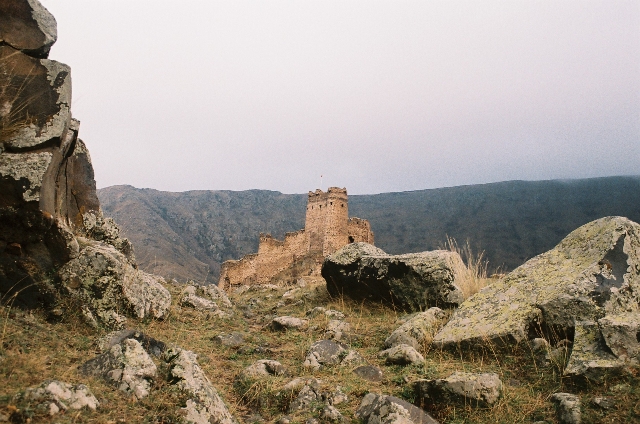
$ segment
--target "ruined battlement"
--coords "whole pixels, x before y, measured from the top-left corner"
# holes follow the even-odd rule
[[[287,275],[291,278],[307,275],[319,275],[322,259],[350,242],[365,242],[373,244],[373,235],[368,220],[348,217],[348,200],[346,188],[331,187],[325,192],[321,190],[309,191],[306,211],[305,228],[294,232],[286,233],[283,242],[268,234],[260,232],[258,253],[246,256],[238,261],[227,261],[222,264],[219,286],[224,289],[239,285],[277,283],[276,279]],[[296,269],[290,273],[286,271]]]

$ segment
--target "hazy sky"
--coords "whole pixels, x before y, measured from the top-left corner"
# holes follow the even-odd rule
[[[268,189],[300,194],[322,186],[344,186],[353,194],[411,190],[516,179],[548,179],[640,174],[640,1],[523,1],[304,1],[254,1],[40,0],[57,18],[59,38],[49,57],[71,65],[73,82],[73,114],[82,121],[80,135],[91,151],[98,187],[123,184],[173,191],[200,189]]]

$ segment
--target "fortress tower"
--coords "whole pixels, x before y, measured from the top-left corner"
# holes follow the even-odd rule
[[[373,245],[374,239],[369,222],[363,219],[348,217],[348,201],[346,188],[331,187],[325,192],[319,189],[314,192],[309,192],[306,212],[305,229],[286,234],[283,241],[276,240],[270,234],[260,234],[258,252],[236,260],[225,261],[222,265],[219,286],[225,290],[233,286],[272,283],[290,283],[303,276],[319,276],[323,259],[349,243],[362,241]]]
[[[349,242],[348,237],[348,207],[347,192],[345,188],[330,187],[326,193],[318,189],[314,192],[308,192],[308,201],[306,213],[305,230],[309,237],[309,253],[316,253],[326,256],[334,252]]]

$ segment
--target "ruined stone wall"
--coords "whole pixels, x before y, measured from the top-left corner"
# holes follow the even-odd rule
[[[258,252],[257,275],[257,280],[258,284],[264,284],[268,283],[279,273],[288,268],[299,258],[305,256],[308,252],[308,240],[305,230],[298,230],[300,231],[286,234],[283,242],[275,239],[270,235],[261,234]]]
[[[364,242],[370,244],[374,244],[374,235],[371,229],[369,221],[362,219],[354,217],[355,218],[349,218],[347,225],[348,239],[348,243],[359,242]]]
[[[229,260],[224,262],[221,266],[221,271],[218,286],[224,290],[229,290],[232,286],[257,284],[257,272],[258,254],[248,254],[239,260]]]

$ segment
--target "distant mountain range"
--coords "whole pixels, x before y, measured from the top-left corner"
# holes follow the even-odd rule
[[[553,247],[570,232],[581,225],[603,216],[620,215],[640,223],[640,176],[568,180],[534,181],[516,181],[405,192],[349,196],[349,215],[369,219],[375,235],[376,245],[389,253],[395,254],[431,250],[443,247],[448,235],[463,244],[467,239],[475,251],[483,251],[491,269],[511,270],[530,258]],[[192,191],[177,193],[135,188],[131,186],[112,186],[97,191],[104,213],[114,218],[133,244],[140,267],[144,270],[182,281],[193,279],[200,282],[217,282],[221,263],[257,251],[259,233],[263,231],[281,239],[286,232],[295,231],[304,227],[307,194],[284,194],[267,190],[231,191]]]

